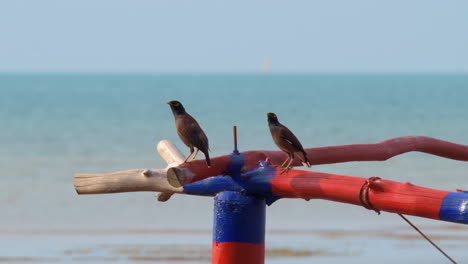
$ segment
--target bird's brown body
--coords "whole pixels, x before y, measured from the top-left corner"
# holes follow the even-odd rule
[[[288,154],[288,158],[282,163],[281,167],[285,166],[284,171],[288,170],[294,158],[295,152],[301,160],[305,166],[310,167],[311,165],[306,153],[302,145],[295,135],[285,126],[278,121],[277,116],[273,113],[268,113],[268,122],[271,134],[273,139],[275,143],[280,149]]]
[[[196,120],[191,116],[191,115],[187,114],[182,116],[177,117],[175,121],[176,128],[178,135],[186,146],[190,148],[196,148],[203,152],[208,152],[208,139]]]
[[[209,152],[209,144],[208,139],[206,135],[196,120],[189,114],[185,110],[181,103],[177,101],[171,101],[166,103],[169,104],[174,115],[176,128],[178,135],[182,141],[186,146],[190,148],[190,154],[185,158],[184,162],[186,162],[194,152],[195,148],[196,150],[195,154],[192,159],[193,161],[200,150],[205,156],[208,167],[210,167],[211,163],[208,152]]]

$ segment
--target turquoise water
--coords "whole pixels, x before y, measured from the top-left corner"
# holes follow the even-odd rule
[[[240,150],[276,149],[271,139],[266,122],[266,112],[275,112],[283,123],[293,130],[305,147],[376,142],[394,137],[410,135],[425,135],[468,145],[468,75],[456,74],[282,74],[209,74],[201,75],[179,74],[158,75],[118,74],[0,74],[0,206],[2,213],[0,220],[0,263],[3,256],[47,257],[62,262],[73,261],[75,250],[85,247],[98,247],[92,238],[75,239],[75,230],[156,230],[154,236],[135,236],[130,244],[161,244],[168,239],[157,235],[160,230],[203,230],[192,239],[182,236],[180,240],[191,240],[190,244],[209,247],[210,239],[212,200],[204,197],[175,196],[168,203],[159,203],[148,193],[79,196],[74,192],[72,178],[75,172],[106,172],[135,168],[165,168],[164,161],[155,153],[155,144],[162,139],[172,140],[185,154],[187,150],[176,136],[171,112],[165,101],[179,99],[202,126],[209,138],[212,157],[232,152],[232,125],[238,125]],[[406,228],[401,220],[390,214],[379,216],[362,208],[322,201],[284,200],[268,208],[268,230],[348,230]],[[375,176],[441,189],[466,188],[467,163],[447,160],[420,153],[411,153],[383,162],[368,162],[315,166],[312,170],[366,177]],[[367,237],[360,232],[355,236],[330,238],[322,249],[328,252],[349,252],[334,258],[320,255],[321,263],[352,257],[359,263],[370,263],[378,257],[372,255],[377,244],[390,249],[383,255],[393,256],[410,249],[392,238]],[[310,249],[316,248],[321,236],[293,236],[291,243],[284,243],[290,237],[274,234],[268,243],[279,248],[302,248],[305,241],[310,241]],[[442,258],[421,240],[414,240],[414,258],[425,258],[430,263],[439,263]],[[267,263],[310,263],[316,256],[284,261],[273,259]],[[422,226],[440,225],[447,230],[455,225],[414,218]],[[452,250],[459,258],[464,256],[462,248],[449,237],[442,242],[453,246]],[[98,241],[115,240],[119,235],[100,234]],[[48,249],[43,251],[33,250],[39,245]],[[102,258],[92,263],[106,263]],[[57,239],[56,230],[62,230]],[[173,245],[180,242],[174,237]],[[334,263],[351,263],[347,260]],[[64,252],[72,252],[64,258]]]

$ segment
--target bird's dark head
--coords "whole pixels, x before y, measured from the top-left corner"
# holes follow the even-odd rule
[[[268,122],[270,124],[278,124],[279,122],[277,117],[276,114],[269,112],[268,114],[267,112]]]
[[[165,102],[171,107],[171,109],[174,115],[184,114],[185,112],[185,110],[183,106],[179,101],[174,100],[172,101]]]

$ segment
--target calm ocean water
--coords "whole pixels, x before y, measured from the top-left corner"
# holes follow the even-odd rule
[[[21,259],[47,263],[52,260],[65,263],[85,260],[89,263],[140,261],[132,257],[148,254],[129,250],[140,245],[158,247],[189,244],[209,251],[212,220],[212,199],[199,197],[175,196],[166,203],[158,203],[151,193],[138,193],[86,196],[77,196],[73,187],[73,172],[107,172],[135,168],[154,168],[165,167],[164,161],[155,153],[155,144],[162,139],[170,139],[185,153],[186,149],[176,135],[171,112],[165,102],[174,99],[180,100],[202,126],[209,137],[212,157],[232,152],[232,125],[238,125],[240,150],[276,149],[271,139],[266,122],[265,112],[275,112],[283,123],[293,130],[305,147],[376,142],[398,136],[423,135],[468,145],[468,75],[456,74],[315,74],[308,75],[218,74],[191,75],[187,74],[151,75],[123,74],[0,74],[0,247],[0,263]],[[268,209],[268,229],[272,231],[267,247],[306,250],[320,249],[322,253],[284,260],[272,257],[267,263],[310,263],[317,258],[322,263],[371,263],[379,259],[379,254],[387,257],[384,263],[399,262],[399,253],[430,263],[442,263],[444,259],[417,237],[409,241],[378,235],[381,231],[397,227],[413,234],[394,214],[377,215],[362,208],[323,201],[283,200]],[[468,188],[467,180],[468,164],[417,153],[409,153],[384,162],[366,162],[316,166],[312,170],[366,177],[375,176],[441,189]],[[468,260],[464,251],[468,239],[455,240],[449,234],[443,242],[458,259]],[[360,231],[352,235],[285,234],[281,230],[341,230]],[[415,222],[428,228],[436,235],[449,230],[456,225],[414,218]],[[166,230],[190,230],[187,235],[169,235],[159,231]],[[194,258],[189,263],[207,263],[205,259]],[[157,263],[178,263],[162,259],[153,259]],[[377,235],[367,236],[363,229],[370,229]],[[375,253],[377,247],[389,248],[384,252]],[[142,234],[137,230],[147,230],[150,234]],[[89,236],[76,233],[81,229]],[[102,234],[98,230],[113,230]],[[126,246],[126,252],[118,246]]]

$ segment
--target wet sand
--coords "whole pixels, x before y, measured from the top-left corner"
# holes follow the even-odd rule
[[[91,263],[95,264],[110,263],[211,263],[211,230],[117,229],[0,229],[0,263]],[[373,263],[377,261],[381,263],[411,263],[412,260],[423,259],[430,263],[444,263],[445,259],[413,230],[403,225],[397,225],[389,230],[372,229],[366,230],[330,230],[324,229],[290,230],[273,229],[267,231],[266,254],[266,263]],[[455,258],[461,262],[465,257],[468,244],[468,227],[464,226],[438,225],[440,226],[421,226],[422,230]]]

